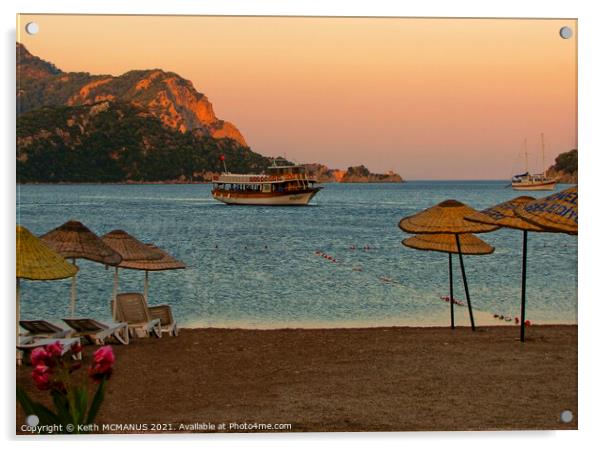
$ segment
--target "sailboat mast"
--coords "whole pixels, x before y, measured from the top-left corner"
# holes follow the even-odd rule
[[[547,175],[547,171],[545,167],[545,149],[544,134],[542,131],[541,135],[541,139],[542,155],[542,173],[544,177]]]
[[[529,155],[527,152],[527,139],[525,139],[525,140],[523,143],[523,149],[525,152],[525,173],[529,173]]]

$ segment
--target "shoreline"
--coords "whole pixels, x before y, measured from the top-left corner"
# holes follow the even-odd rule
[[[178,337],[134,339],[128,346],[112,345],[117,359],[113,375],[107,385],[106,397],[97,419],[98,424],[124,424],[159,423],[168,424],[170,433],[217,431],[195,427],[194,423],[291,423],[290,432],[529,430],[574,429],[578,427],[577,372],[578,326],[543,325],[527,328],[527,342],[518,341],[518,330],[503,326],[480,327],[474,333],[468,328],[393,328],[260,330],[212,329],[182,329]],[[36,390],[31,379],[31,366],[17,367],[17,382],[35,399],[50,405],[48,393]],[[576,418],[570,423],[562,423],[559,418],[561,411],[569,409]],[[16,414],[17,434],[26,417],[18,404]],[[84,348],[84,363],[88,363],[97,347],[88,345]],[[137,428],[118,433],[151,433],[152,429]],[[246,431],[226,428],[224,432]]]
[[[334,321],[300,320],[294,322],[274,321],[265,323],[240,320],[221,321],[217,319],[213,321],[199,319],[187,321],[178,325],[180,328],[195,329],[228,329],[251,330],[283,330],[292,329],[307,330],[356,329],[401,328],[414,329],[450,329],[449,306],[441,303],[440,313],[441,321],[429,322],[427,318],[432,318],[432,314],[423,320],[404,320],[403,316],[365,320],[346,320]],[[520,328],[520,323],[515,323],[515,317],[519,318],[520,314],[512,315],[510,321],[501,320],[494,317],[492,312],[479,310],[473,307],[473,313],[476,327],[500,327],[504,328],[515,327],[518,333]],[[468,311],[466,306],[454,306],[455,316],[455,324],[456,328],[470,327]],[[537,326],[577,326],[577,316],[574,321],[539,321],[530,319],[531,323],[527,328]]]
[[[135,182],[131,181],[127,182],[122,182],[16,182],[16,186],[35,185],[40,185],[44,186],[49,185],[185,185],[212,184],[214,181],[145,181]],[[404,179],[401,181],[372,181],[348,182],[328,181],[318,182],[321,184],[404,184],[418,182],[432,182],[436,183],[459,182],[508,182],[508,179]]]
[[[244,331],[313,331],[360,330],[401,329],[450,329],[450,325],[427,325],[419,324],[415,325],[399,324],[352,325],[328,326],[317,325],[315,326],[277,326],[273,327],[265,326],[248,326],[240,325],[232,326],[206,325],[198,324],[192,325],[187,324],[183,325],[178,325],[178,329],[185,329],[190,331],[201,330],[221,330]],[[496,324],[483,324],[475,323],[476,329],[483,328],[509,328],[514,327],[518,333],[520,329],[520,324],[515,324],[513,321]],[[553,326],[573,326],[578,327],[578,323],[574,322],[540,322],[526,326],[527,329],[531,328]],[[455,323],[455,329],[470,329],[470,325]]]

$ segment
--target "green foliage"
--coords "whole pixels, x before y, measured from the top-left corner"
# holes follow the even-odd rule
[[[92,400],[90,407],[88,407],[88,388],[85,386],[80,386],[73,388],[66,394],[55,390],[51,391],[51,395],[55,411],[52,410],[40,403],[33,401],[28,395],[23,388],[17,386],[16,391],[16,397],[26,415],[36,415],[39,419],[39,426],[44,426],[61,425],[63,430],[61,433],[82,433],[79,426],[87,426],[94,423],[97,414],[104,399],[106,388],[106,381],[104,378],[98,386]]]
[[[147,111],[128,103],[107,103],[87,106],[44,108],[24,113],[17,118],[17,181],[21,183],[34,182],[106,182],[201,181],[206,171],[218,172],[223,169],[218,156],[225,155],[229,171],[242,173],[263,171],[270,164],[270,160],[230,139],[216,139],[198,132],[181,133],[165,126]]]
[[[361,166],[352,167],[348,167],[347,172],[347,176],[368,176],[371,174],[369,170],[363,165],[359,165]]]
[[[554,168],[558,171],[562,171],[569,174],[574,174],[578,169],[578,152],[577,148],[572,150],[561,154],[555,159],[555,164]]]

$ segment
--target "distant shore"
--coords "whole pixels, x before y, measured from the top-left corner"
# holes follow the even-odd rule
[[[235,329],[183,329],[179,337],[134,340],[129,346],[114,346],[117,361],[98,420],[99,423],[169,423],[172,432],[182,431],[195,423],[290,423],[292,432],[320,431],[367,431],[577,429],[577,325],[530,326],[524,345],[517,341],[519,328],[507,326],[481,327],[474,333],[468,328],[389,328],[247,330]],[[33,388],[30,365],[17,368],[17,382],[39,400],[48,395]],[[569,409],[576,418],[570,423],[560,423],[560,412]],[[26,417],[17,405],[17,428]],[[84,358],[89,359],[95,347],[86,347]],[[198,428],[193,431],[216,431]]]
[[[214,181],[179,181],[140,181],[112,182],[58,182],[54,183],[44,182],[31,182],[21,183],[17,182],[17,185],[195,185],[212,184]],[[319,184],[396,184],[409,182],[405,180],[400,181],[323,181],[319,181]]]

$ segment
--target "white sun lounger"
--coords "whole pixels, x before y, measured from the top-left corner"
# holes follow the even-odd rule
[[[28,332],[24,334],[19,334],[23,337],[32,337],[33,339],[42,338],[62,338],[69,337],[72,332],[72,329],[65,329],[58,326],[45,320],[20,320],[19,325]]]
[[[177,324],[172,314],[171,307],[165,304],[154,306],[148,306],[148,310],[152,318],[159,318],[161,326],[161,331],[171,336],[178,336],[178,329]]]
[[[22,364],[23,357],[24,353],[28,352],[36,348],[41,347],[58,342],[62,343],[62,351],[61,356],[69,352],[76,343],[80,343],[80,338],[43,338],[34,340],[27,339],[17,344],[17,348],[20,352],[18,354],[17,361],[18,365]],[[81,360],[81,352],[72,355],[75,358]]]
[[[97,345],[103,345],[107,339],[112,337],[120,343],[125,345],[129,344],[129,333],[127,323],[104,323],[88,318],[64,318],[63,321],[74,331],[72,336],[83,337]]]
[[[116,316],[118,321],[127,323],[130,331],[130,335],[134,335],[138,337],[147,337],[153,334],[158,338],[162,337],[161,319],[152,317],[143,295],[139,293],[121,293],[116,296],[116,304],[117,310]]]

